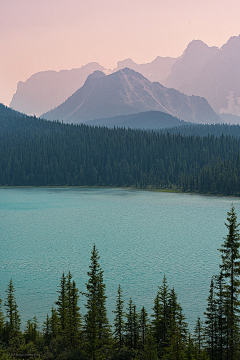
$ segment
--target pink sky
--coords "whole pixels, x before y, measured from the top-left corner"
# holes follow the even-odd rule
[[[158,56],[168,56],[175,57],[180,56],[190,41],[194,39],[200,39],[210,46],[216,46],[221,47],[232,36],[238,36],[240,32],[240,0],[234,0],[0,0],[0,101],[8,106],[16,89],[18,81],[24,81],[36,72],[44,70],[56,70],[77,68],[91,61],[96,61],[106,68],[114,68],[119,60],[131,58],[137,63],[143,63],[150,62]]]

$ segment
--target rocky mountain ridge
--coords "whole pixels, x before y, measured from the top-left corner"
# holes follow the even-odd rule
[[[88,77],[83,87],[78,90],[63,103],[53,110],[42,115],[43,118],[50,120],[59,120],[68,123],[80,123],[96,119],[112,117],[122,115],[134,114],[147,111],[161,111],[185,121],[203,123],[218,123],[222,121],[215,113],[205,99],[197,96],[187,96],[174,89],[169,89],[157,82],[151,82],[141,74],[130,69],[126,68],[109,75],[106,75],[100,71],[95,72]]]

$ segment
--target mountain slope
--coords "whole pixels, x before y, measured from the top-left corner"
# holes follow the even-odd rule
[[[105,69],[97,63],[90,63],[78,69],[55,71],[43,71],[33,75],[24,82],[19,81],[16,93],[13,96],[10,106],[14,109],[29,115],[39,115],[50,110],[59,105],[84,84],[89,74],[97,70],[105,71]]]
[[[153,130],[173,127],[177,127],[185,125],[188,126],[190,123],[181,120],[169,114],[158,111],[147,111],[149,112],[144,112],[136,114],[124,115],[119,116],[110,118],[102,119],[90,120],[84,123],[87,125],[103,126],[111,128],[116,127],[122,127],[136,129],[149,129]]]
[[[89,120],[112,117],[120,115],[134,114],[151,110],[164,112],[183,120],[192,122],[205,123],[212,123],[221,122],[221,119],[217,116],[204,98],[193,96],[187,96],[174,89],[170,89],[166,88],[157,82],[151,82],[142,75],[132,70],[126,68],[108,76],[98,70],[88,77],[83,87],[78,90],[62,104],[55,109],[42,115],[42,117],[51,120],[62,120],[67,123],[78,123],[85,122]]]
[[[240,115],[240,34],[239,36],[231,37],[225,45],[223,45],[221,49],[213,48],[207,48],[202,45],[198,48],[199,58],[203,58],[203,52],[205,51],[204,59],[208,61],[197,62],[196,51],[190,48],[190,53],[186,51],[184,57],[176,62],[172,67],[171,74],[166,81],[167,86],[171,86],[188,95],[197,95],[205,97],[216,113],[223,114]],[[191,69],[191,57],[195,59],[192,62],[193,66]],[[193,69],[195,69],[195,74],[193,74]]]
[[[117,68],[112,71],[113,72],[123,69],[127,67],[135,71],[140,73],[149,80],[153,82],[154,81],[160,82],[163,86],[164,85],[167,78],[171,73],[171,69],[172,67],[179,58],[162,57],[158,56],[156,59],[149,63],[143,64],[137,64],[131,59],[126,59],[117,63]]]
[[[165,86],[174,88],[184,93],[183,85],[192,84],[198,76],[199,72],[207,62],[217,54],[220,50],[216,47],[209,47],[203,42],[199,40],[193,40],[187,47],[182,57],[176,61],[173,65],[171,69],[171,74],[167,78],[165,82]]]

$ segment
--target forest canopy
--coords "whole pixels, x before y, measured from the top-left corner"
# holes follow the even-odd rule
[[[176,131],[148,131],[119,128],[93,127],[85,125],[69,125],[58,122],[52,122],[24,115],[1,106],[0,117],[0,186],[126,186],[140,188],[165,189],[203,193],[240,196],[240,160],[239,156],[240,140],[238,134],[239,126],[232,128],[226,125],[213,125],[208,128],[211,135],[206,135],[207,127],[197,126],[195,135],[186,135]]]

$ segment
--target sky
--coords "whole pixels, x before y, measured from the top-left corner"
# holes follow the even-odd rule
[[[203,40],[207,45],[221,47],[232,36],[238,36],[240,32],[240,0],[234,0],[70,0],[0,0],[0,102],[9,105],[19,81],[25,81],[34,73],[46,70],[58,70],[77,68],[94,61],[98,62],[107,69],[112,69],[116,67],[118,61],[130,58],[137,63],[145,63],[153,61],[157,56],[164,56],[176,57],[180,56],[192,40]]]

